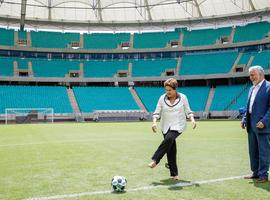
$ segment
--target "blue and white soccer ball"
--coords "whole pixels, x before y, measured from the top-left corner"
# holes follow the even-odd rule
[[[126,186],[127,182],[126,178],[122,176],[114,176],[112,179],[111,184],[113,191],[118,192],[123,192]]]

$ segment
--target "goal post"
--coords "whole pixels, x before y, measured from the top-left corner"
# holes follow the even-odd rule
[[[15,123],[24,124],[22,123],[46,122],[53,123],[54,121],[54,109],[52,108],[6,108],[5,111],[5,124]]]

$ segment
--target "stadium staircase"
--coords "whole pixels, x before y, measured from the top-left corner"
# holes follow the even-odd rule
[[[213,87],[212,86],[209,92],[208,97],[205,108],[205,111],[203,112],[208,113],[209,113],[211,104],[212,104],[213,99],[215,92],[215,88]]]
[[[17,31],[14,31],[14,44],[17,45],[18,43],[19,38],[18,33]]]
[[[19,75],[18,64],[18,62],[17,61],[13,61],[13,67],[14,75],[17,76]]]
[[[30,47],[32,46],[31,33],[29,32],[27,32],[27,46]]]
[[[133,98],[140,109],[144,111],[145,112],[147,112],[147,110],[140,98],[135,90],[131,87],[129,87],[129,89]]]
[[[232,29],[229,39],[229,43],[233,43],[235,32],[235,27],[232,27]]]
[[[134,44],[134,34],[130,34],[130,39],[129,44],[130,48],[133,48]]]
[[[245,69],[245,71],[248,71],[248,69],[252,64],[253,61],[255,57],[256,56],[252,55],[249,60]]]
[[[82,115],[79,107],[75,96],[73,91],[72,88],[67,88],[67,91],[68,97],[70,101],[74,114],[75,114],[75,118],[77,122],[83,122],[84,120],[83,116]]]
[[[33,73],[32,62],[28,62],[28,72],[29,76],[33,76]]]
[[[236,68],[237,67],[240,60],[243,54],[244,53],[240,52],[237,57],[230,71],[230,73],[234,73]]]
[[[176,72],[175,73],[176,75],[179,74],[182,60],[182,57],[180,57],[177,59]]]
[[[180,43],[179,47],[182,47],[184,38],[184,33],[181,33],[179,37],[179,45]]]
[[[80,34],[79,42],[80,48],[84,48],[84,39],[83,34]]]

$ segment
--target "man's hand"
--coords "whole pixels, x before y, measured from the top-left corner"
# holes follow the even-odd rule
[[[155,134],[157,131],[157,125],[158,124],[154,123],[152,125],[152,130]]]
[[[243,129],[247,128],[246,127],[245,123],[241,122],[241,128]]]
[[[260,121],[256,124],[256,125],[257,128],[261,129],[265,127],[263,123]]]

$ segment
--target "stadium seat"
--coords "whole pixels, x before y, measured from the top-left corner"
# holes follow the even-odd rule
[[[77,100],[79,106],[81,111],[84,112],[92,112],[96,110],[139,110],[139,108],[135,102],[128,88],[124,87],[73,87],[73,90]]]
[[[5,108],[53,108],[55,113],[73,113],[68,97],[67,92],[65,87],[53,86],[0,86],[0,92],[1,96],[0,101],[0,113],[5,113]]]

